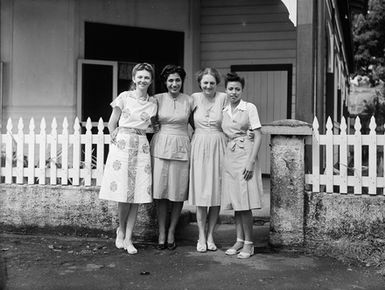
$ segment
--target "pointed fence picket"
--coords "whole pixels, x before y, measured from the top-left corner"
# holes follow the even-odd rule
[[[385,194],[384,157],[385,135],[376,133],[376,124],[374,116],[371,118],[369,126],[369,134],[361,134],[362,127],[360,118],[356,117],[354,124],[354,134],[348,134],[347,124],[345,118],[341,119],[338,133],[329,117],[326,124],[326,134],[320,134],[318,121],[315,117],[313,124],[312,147],[312,172],[305,174],[306,183],[312,185],[313,192],[321,192],[346,194],[351,193],[358,195],[365,193],[370,195]]]
[[[35,131],[36,126],[33,118],[31,118],[28,125],[29,132],[24,134],[24,124],[22,119],[18,119],[17,132],[13,133],[13,124],[11,119],[8,120],[6,128],[7,132],[1,136],[2,159],[0,170],[0,182],[9,184],[13,183],[22,184],[38,184],[87,186],[100,185],[104,169],[104,162],[105,152],[110,142],[110,138],[109,134],[104,134],[104,124],[101,118],[98,123],[98,131],[96,135],[92,133],[92,123],[90,119],[87,120],[84,134],[78,118],[75,119],[73,127],[74,131],[70,134],[67,117],[63,120],[61,132],[59,133],[56,118],[53,119],[49,129],[43,117],[39,125],[40,130],[37,134]]]

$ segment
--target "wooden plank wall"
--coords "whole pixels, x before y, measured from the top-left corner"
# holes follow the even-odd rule
[[[230,65],[249,64],[293,64],[292,110],[294,114],[295,96],[295,75],[296,53],[296,29],[289,19],[288,11],[284,4],[279,0],[206,0],[201,2],[201,44],[200,48],[201,60],[201,67],[209,66],[217,68],[223,74],[227,73],[230,69]]]

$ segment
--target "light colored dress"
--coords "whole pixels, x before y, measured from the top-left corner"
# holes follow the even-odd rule
[[[120,94],[111,104],[112,107],[119,107],[122,112],[119,121],[118,133],[114,142],[111,143],[102,181],[99,198],[120,202],[129,203],[148,203],[152,202],[152,179],[150,149],[148,141],[145,133],[151,122],[150,118],[156,115],[157,105],[153,102],[136,99],[133,91],[127,91]]]
[[[195,130],[191,143],[191,159],[190,174],[189,197],[189,204],[197,206],[220,206],[221,202],[221,195],[222,189],[221,185],[223,160],[226,143],[226,138],[221,127],[222,117],[222,113],[227,97],[225,93],[216,93],[215,99],[212,104],[208,103],[202,93],[196,93],[191,96],[193,100],[193,105],[195,109],[193,114]]]
[[[243,172],[250,157],[253,147],[253,142],[247,137],[247,129],[253,130],[261,127],[258,113],[254,104],[242,100],[232,113],[230,104],[224,109],[223,114],[222,128],[227,137],[229,138],[226,149],[223,174],[223,183],[222,208],[227,209],[233,209],[237,211],[247,210],[261,208],[261,197],[263,193],[262,180],[261,172],[258,160],[255,162],[255,166],[252,178],[246,181],[243,176]]]
[[[171,97],[168,93],[162,93],[154,96],[158,103],[158,120],[160,124],[160,131],[155,134],[151,141],[151,153],[153,164],[153,199],[166,199],[173,201],[181,202],[187,200],[188,192],[189,169],[190,147],[190,139],[188,135],[188,122],[191,111],[191,98],[185,94],[180,94],[175,98]]]

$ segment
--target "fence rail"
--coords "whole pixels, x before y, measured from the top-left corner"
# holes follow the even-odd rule
[[[360,118],[356,117],[354,124],[354,134],[348,134],[346,121],[343,117],[337,133],[329,117],[326,124],[326,135],[319,134],[319,123],[315,117],[313,124],[312,147],[312,173],[305,175],[306,183],[312,185],[313,192],[319,192],[324,191],[328,193],[338,192],[342,194],[352,193],[359,195],[366,193],[370,195],[385,194],[384,161],[384,155],[385,135],[381,134],[376,134],[376,124],[374,116],[370,119],[368,135],[361,134],[362,127]]]
[[[1,153],[0,182],[10,184],[38,184],[86,186],[100,185],[103,174],[105,158],[110,142],[110,135],[104,133],[105,126],[101,118],[97,124],[97,128],[92,128],[92,121],[88,118],[85,127],[81,127],[79,119],[75,119],[71,134],[66,117],[63,122],[59,134],[56,119],[54,118],[48,132],[44,117],[40,123],[39,133],[35,132],[35,120],[31,118],[29,124],[29,133],[24,133],[24,126],[22,118],[18,121],[16,133],[13,133],[13,125],[11,119],[8,120],[6,134],[1,134]],[[348,134],[346,120],[342,118],[339,128],[333,127],[330,117],[327,121],[325,134],[320,134],[318,120],[314,118],[313,127],[311,161],[311,172],[304,175],[306,183],[312,186],[313,192],[320,192],[348,194],[350,193],[359,195],[368,193],[370,195],[385,194],[384,157],[385,134],[376,134],[376,123],[374,117],[371,118],[369,126],[369,134],[361,134],[361,119],[356,117],[354,127],[354,134]],[[93,133],[92,129],[97,129],[97,133]]]
[[[109,145],[110,141],[110,134],[104,134],[104,126],[102,118],[99,120],[96,134],[92,134],[92,122],[88,117],[84,135],[81,131],[85,129],[81,127],[78,117],[75,119],[73,128],[74,132],[70,134],[67,118],[64,118],[62,126],[61,134],[58,133],[56,119],[54,118],[51,124],[50,133],[47,133],[46,122],[44,118],[40,121],[40,133],[35,133],[35,120],[31,118],[29,124],[29,133],[25,134],[23,121],[20,117],[17,127],[17,133],[13,135],[13,125],[11,119],[8,120],[6,128],[7,132],[1,135],[1,158],[0,177],[2,183],[30,184],[73,185],[82,185],[87,186],[96,185],[100,185],[104,169],[105,149],[105,145]]]

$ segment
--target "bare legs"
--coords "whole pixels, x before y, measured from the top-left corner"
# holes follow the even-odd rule
[[[245,236],[242,221],[242,215],[240,211],[235,211],[234,214],[235,218],[236,230],[236,237],[237,235],[236,241],[233,246],[226,251],[226,255],[234,255],[238,254],[241,249],[243,248],[244,244],[244,240]]]
[[[168,204],[168,200],[164,199],[158,199],[160,200],[156,200],[157,204],[157,209],[158,227],[159,233],[158,240],[158,244],[162,245],[165,244],[166,236],[166,224],[167,214]]]
[[[175,242],[175,231],[181,212],[183,206],[183,202],[171,202],[172,208],[171,212],[170,225],[169,227],[167,240],[168,244],[171,244]]]
[[[170,224],[167,235],[167,243],[172,245],[175,241],[175,229],[177,225],[181,212],[183,206],[183,202],[178,202],[170,201],[166,199],[158,199],[157,202],[158,223],[159,231],[158,244],[165,244],[166,240],[166,225],[168,209],[168,205],[170,202],[171,208]]]
[[[133,231],[137,216],[138,208],[138,204],[124,203],[118,203],[119,225],[119,232],[118,230],[119,238],[124,238],[124,247],[128,252],[130,254],[134,254],[137,252],[132,243],[132,237]]]
[[[254,254],[253,237],[252,238],[253,225],[252,210],[246,210],[244,211],[235,211],[235,215],[236,231],[237,239],[234,245],[226,251],[226,255],[234,255],[238,254],[238,258],[242,258],[243,259],[248,258]]]
[[[207,207],[197,206],[197,221],[199,232],[198,246],[199,245],[200,245],[204,248],[205,244],[207,243],[214,244],[215,247],[213,235],[217,222],[219,214],[220,208],[221,207],[217,206],[209,207],[209,209],[207,212]],[[206,235],[206,222],[208,219],[207,236]]]
[[[251,244],[249,243],[244,243],[243,247],[242,252],[251,252],[251,250],[253,246],[252,242],[253,240],[252,235],[253,225],[252,212],[251,210],[248,210],[244,211],[240,211],[242,227],[244,235],[244,241],[251,242]]]

